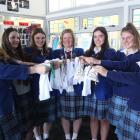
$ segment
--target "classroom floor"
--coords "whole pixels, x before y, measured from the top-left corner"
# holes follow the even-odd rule
[[[89,125],[89,120],[88,118],[84,118],[82,123],[80,131],[78,136],[78,140],[91,140],[91,137]],[[60,122],[58,122],[54,124],[51,131],[50,136],[50,140],[65,140],[64,137],[64,135],[62,127],[60,124]],[[108,140],[117,140],[117,139],[113,132],[113,128],[111,127],[108,138]],[[97,139],[100,140],[100,137]]]

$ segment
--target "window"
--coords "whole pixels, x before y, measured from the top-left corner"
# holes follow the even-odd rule
[[[49,3],[49,12],[54,12],[58,11],[65,10],[73,8],[82,7],[80,6],[84,7],[93,5],[101,3],[111,2],[115,1],[114,2],[117,0],[85,0],[87,1],[81,0],[49,0],[48,5]]]
[[[83,29],[87,29],[90,28],[88,29],[93,28],[99,26],[107,26],[114,27],[119,25],[119,15],[112,15],[110,16],[98,16],[93,18],[91,17],[83,18],[82,21],[82,27]]]
[[[76,18],[68,18],[64,19],[54,20],[49,22],[50,28],[50,34],[59,33],[61,33],[64,29],[69,28],[73,30],[74,32],[77,31],[78,31],[79,27],[78,18],[74,17]]]
[[[138,28],[140,28],[140,8],[138,9],[134,9],[133,12],[133,21],[134,25]]]
[[[62,10],[72,8],[73,7],[72,4],[72,0],[49,0],[49,12],[53,12]]]
[[[121,48],[120,43],[120,39],[121,41],[120,36],[120,31],[115,31],[111,32],[108,32],[109,42],[110,43],[110,47],[116,49],[114,50],[119,50]]]
[[[84,1],[80,0],[76,0],[76,7],[90,5],[94,5],[95,4],[102,3],[110,1],[114,1],[112,0],[86,0]]]

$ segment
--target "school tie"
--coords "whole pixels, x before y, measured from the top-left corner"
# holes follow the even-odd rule
[[[64,52],[66,53],[66,57],[67,59],[71,59],[71,51],[67,51],[69,52]]]

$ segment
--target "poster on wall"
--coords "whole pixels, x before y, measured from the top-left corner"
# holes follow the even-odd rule
[[[6,0],[0,0],[0,4],[4,4],[5,5],[6,4]]]
[[[29,9],[29,0],[19,0],[19,6],[20,8],[24,8]]]
[[[7,0],[7,10],[9,11],[13,11],[18,12],[19,10],[18,0]]]

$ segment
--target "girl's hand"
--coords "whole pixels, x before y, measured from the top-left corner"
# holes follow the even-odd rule
[[[95,71],[99,74],[105,77],[107,77],[107,74],[108,70],[103,67],[98,65],[99,66],[94,66]]]
[[[97,58],[89,57],[81,56],[80,59],[82,63],[83,61],[83,63],[91,65],[96,64],[101,64],[101,60],[95,59]]]
[[[48,72],[48,68],[43,64],[36,64],[38,65],[30,66],[29,69],[29,73],[32,74],[36,73],[40,74],[44,74]]]

